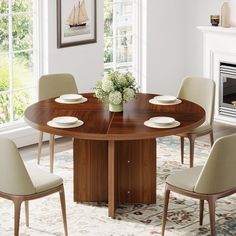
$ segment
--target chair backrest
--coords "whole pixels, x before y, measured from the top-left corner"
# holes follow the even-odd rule
[[[194,191],[200,193],[208,194],[219,193],[236,187],[236,134],[226,136],[217,140],[214,144],[212,148],[207,161],[204,166],[195,186]]]
[[[14,142],[8,139],[2,138],[0,138],[0,192],[17,195],[25,195],[34,194],[36,191],[34,186],[22,160],[17,148]]]
[[[206,118],[204,124],[208,124],[212,126],[213,124],[214,112],[215,92],[215,83],[213,80],[199,77],[189,77],[185,78],[180,89],[178,96],[179,98],[186,99],[199,105],[204,108],[204,109],[206,113]]]
[[[39,101],[55,97],[57,97],[63,94],[72,93],[78,93],[78,91],[74,77],[70,74],[48,74],[50,75],[45,75],[40,78],[39,83],[39,89],[38,93]]]

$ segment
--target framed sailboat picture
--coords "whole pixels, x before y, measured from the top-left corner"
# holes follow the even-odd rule
[[[95,43],[96,41],[96,0],[57,0],[57,47],[59,48],[79,45],[82,44]]]

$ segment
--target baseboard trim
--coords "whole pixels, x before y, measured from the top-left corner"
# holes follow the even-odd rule
[[[217,117],[216,115],[214,121],[225,124],[230,125],[236,126],[236,118],[223,116],[218,115]]]
[[[2,132],[0,132],[0,136],[3,137],[8,138],[14,141],[19,149],[20,146],[21,147],[27,146],[38,143],[39,137],[39,131],[27,126],[19,128]],[[45,134],[43,140],[45,141],[49,140],[49,135],[47,134]]]

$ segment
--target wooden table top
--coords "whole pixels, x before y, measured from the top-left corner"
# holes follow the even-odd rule
[[[41,131],[57,135],[66,136],[82,139],[97,140],[131,140],[146,139],[182,133],[188,131],[201,125],[205,119],[205,112],[203,108],[198,105],[188,101],[184,100],[180,104],[174,105],[154,105],[149,103],[149,100],[157,94],[138,94],[137,98],[124,104],[124,112],[109,112],[107,106],[94,97],[92,93],[87,93],[82,95],[88,99],[88,102],[77,104],[62,104],[55,102],[54,98],[38,102],[28,107],[25,112],[25,121],[32,127]],[[179,127],[166,129],[151,128],[144,126],[144,121],[156,116],[170,116],[182,123]],[[85,122],[82,126],[75,128],[64,129],[49,127],[47,124],[48,121],[59,116],[73,116]]]

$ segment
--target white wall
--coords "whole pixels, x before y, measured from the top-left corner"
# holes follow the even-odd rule
[[[147,6],[146,27],[147,36],[145,41],[146,45],[146,84],[147,92],[153,92],[165,94],[176,94],[182,80],[186,76],[192,75],[201,76],[203,73],[203,36],[201,32],[197,30],[197,26],[210,25],[209,17],[213,14],[220,14],[222,4],[225,0],[172,0],[167,0],[163,1],[159,0],[153,1],[145,1]],[[228,0],[231,10],[231,22],[233,26],[236,26],[236,0]]]
[[[185,13],[185,0],[164,0],[166,1],[158,0],[153,1],[147,1],[147,32],[146,45],[147,49],[146,54],[147,62],[146,60],[147,92],[166,94],[176,94],[184,74],[185,40],[184,36],[185,32],[184,24],[185,18],[184,11]]]
[[[216,15],[220,15],[221,7],[224,0],[185,0],[186,7],[185,16],[185,30],[186,46],[185,51],[186,49],[185,68],[185,75],[203,75],[203,36],[201,31],[197,30],[197,26],[211,25],[210,24],[209,16],[213,14]],[[231,21],[234,26],[236,26],[236,0],[229,0],[230,5],[231,9]]]
[[[146,91],[155,93],[176,94],[184,74],[184,50],[185,46],[184,27],[184,16],[185,0],[170,0],[160,1],[162,0],[149,1],[145,1],[147,11],[146,20],[146,25],[144,30],[147,34],[144,40],[146,51],[146,57],[147,59],[145,63],[146,69],[142,76],[146,80]],[[96,81],[100,79],[103,72],[103,0],[97,2],[97,22],[98,28],[97,39],[97,43],[72,47],[57,49],[56,14],[56,1],[45,1],[46,7],[43,14],[46,27],[44,30],[44,61],[48,62],[44,67],[43,73],[59,73],[68,72],[73,74],[77,80],[77,84],[81,92],[91,91]],[[49,22],[48,27],[46,22]]]
[[[44,65],[44,69],[43,73],[70,73],[74,75],[80,92],[86,92],[91,91],[94,86],[95,82],[100,79],[103,73],[103,31],[104,33],[103,24],[103,1],[97,0],[97,43],[90,44],[64,48],[57,49],[57,33],[56,10],[56,1],[46,1],[43,3],[47,4],[48,12],[44,12],[44,17],[48,24],[48,28],[44,29],[44,58],[48,61],[47,65]]]

